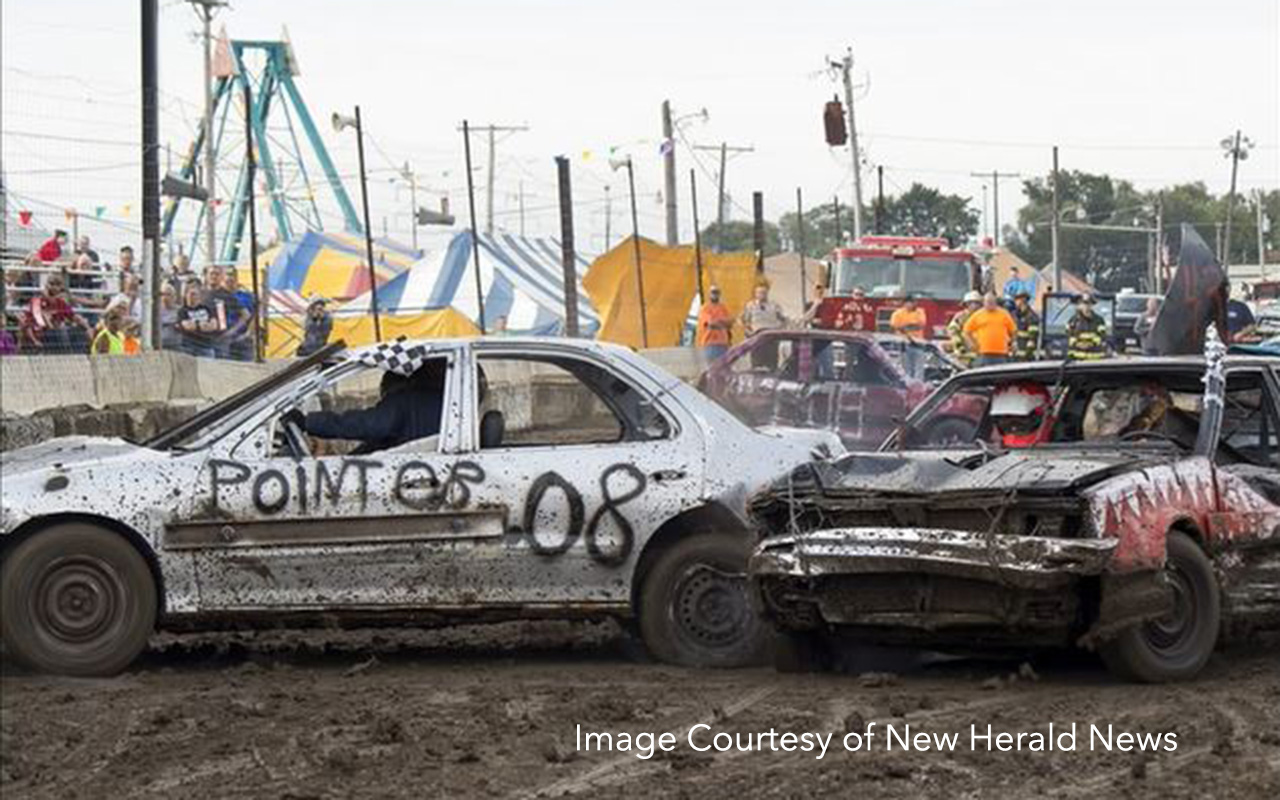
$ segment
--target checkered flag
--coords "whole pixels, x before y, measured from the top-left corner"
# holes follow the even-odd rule
[[[402,339],[394,342],[382,343],[361,353],[357,359],[360,363],[392,372],[408,377],[418,370],[428,358],[429,351],[426,346],[419,344],[406,344]]]

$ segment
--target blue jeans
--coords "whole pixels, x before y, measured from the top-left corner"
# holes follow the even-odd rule
[[[183,337],[181,350],[186,353],[195,357],[216,358],[217,354],[214,346],[207,342],[196,340],[190,337]]]
[[[714,344],[712,345],[707,345],[702,348],[702,352],[708,362],[716,361],[728,351],[728,345]]]
[[[974,365],[979,367],[983,366],[1003,364],[1007,363],[1009,359],[1007,355],[978,355],[974,361]]]

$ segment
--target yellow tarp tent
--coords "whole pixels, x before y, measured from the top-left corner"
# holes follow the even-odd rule
[[[402,336],[411,339],[456,338],[476,336],[479,332],[475,325],[463,315],[451,308],[402,315],[384,315],[379,318],[383,341],[390,341]],[[273,358],[289,358],[294,356],[304,336],[304,318],[300,316],[272,316],[268,324],[267,356]],[[375,343],[372,317],[367,315],[346,317],[335,316],[329,342],[344,341],[349,347],[361,346]]]
[[[664,247],[641,237],[640,255],[644,284],[644,305],[649,347],[679,346],[682,332],[697,292],[694,246]],[[583,279],[583,286],[602,319],[598,339],[638,348],[644,346],[640,310],[641,306],[633,241],[629,237],[592,263]],[[733,315],[738,315],[751,296],[758,279],[754,253],[712,253],[703,249],[704,288],[716,283],[722,290],[722,300]],[[741,341],[741,331],[735,329],[734,342]]]

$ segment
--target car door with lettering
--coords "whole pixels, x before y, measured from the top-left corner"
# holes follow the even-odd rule
[[[350,444],[304,436],[287,408],[267,416],[228,449],[214,451],[204,466],[200,512],[166,526],[164,547],[189,551],[194,555],[202,609],[387,607],[445,605],[457,599],[451,576],[451,541],[458,537],[501,535],[501,518],[474,510],[471,489],[484,479],[477,465],[456,454],[460,420],[456,360],[448,355],[439,397],[414,397],[442,411],[438,434],[369,453],[343,452]],[[316,393],[315,399],[339,415],[377,402],[379,369],[352,369]]]
[[[472,458],[486,479],[473,493],[480,508],[503,507],[507,520],[505,536],[456,542],[458,589],[468,602],[489,605],[626,604],[630,599],[630,577],[642,545],[662,523],[698,500],[702,476],[701,433],[678,422],[678,414],[661,403],[657,386],[647,386],[641,376],[620,374],[610,364],[577,355],[523,353],[492,347],[484,348],[475,373],[482,392]]]

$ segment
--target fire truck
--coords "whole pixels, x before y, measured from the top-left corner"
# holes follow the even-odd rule
[[[951,248],[946,239],[921,237],[864,236],[853,247],[839,248],[833,252],[828,274],[828,291],[816,315],[818,327],[847,330],[890,331],[889,319],[909,293],[926,312],[927,338],[944,338],[947,323],[962,306],[962,298],[968,291],[981,289],[981,265],[972,253]],[[855,289],[861,289],[862,297],[854,297]]]

